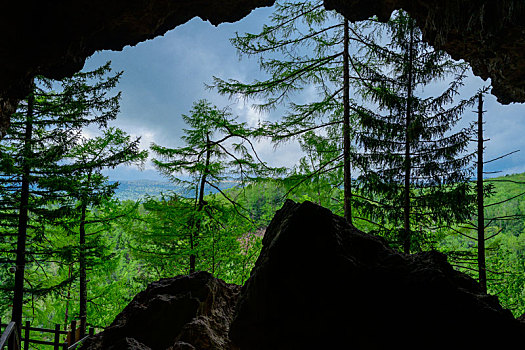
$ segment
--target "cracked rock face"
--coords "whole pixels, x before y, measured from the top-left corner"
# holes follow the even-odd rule
[[[160,35],[197,16],[214,24],[237,21],[257,7],[271,6],[275,0],[124,0],[104,1],[100,0],[46,1],[19,0],[15,1],[3,1],[0,6],[0,132],[4,132],[18,100],[27,94],[30,80],[37,74],[57,79],[69,76],[83,67],[85,59],[98,50],[120,50],[127,45],[133,45]],[[492,92],[501,103],[525,102],[525,5],[525,1],[521,0],[337,0],[324,0],[326,8],[338,11],[353,21],[362,20],[377,14],[381,20],[386,20],[394,9],[403,8],[413,16],[422,29],[426,40],[437,48],[446,50],[454,59],[463,59],[470,63],[475,74],[485,79],[491,78]]]

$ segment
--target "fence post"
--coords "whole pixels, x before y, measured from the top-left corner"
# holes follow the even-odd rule
[[[76,342],[76,320],[72,320],[71,323],[71,327],[69,343],[68,345],[70,346]]]
[[[55,324],[54,342],[54,350],[59,350],[60,342],[60,324]]]
[[[80,320],[80,325],[79,338],[78,340],[82,339],[86,334],[86,316],[82,316]]]
[[[30,330],[30,321],[26,321],[25,324],[25,335],[24,350],[28,350],[29,348]]]
[[[2,334],[2,320],[0,316],[0,334]]]
[[[89,336],[92,336],[90,337],[94,336],[94,333],[95,329],[92,327],[90,327],[89,332]]]

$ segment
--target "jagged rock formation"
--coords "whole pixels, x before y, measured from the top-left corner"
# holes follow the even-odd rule
[[[476,281],[452,268],[441,253],[429,252],[406,256],[389,249],[381,239],[362,233],[328,210],[308,202],[298,204],[288,201],[275,216],[267,230],[263,242],[263,248],[249,279],[242,289],[235,317],[230,329],[230,337],[242,350],[285,349],[385,349],[398,347],[404,349],[507,349],[525,339],[525,328],[508,310],[502,309],[496,298],[483,293]]]
[[[474,74],[485,79],[491,78],[492,92],[502,104],[514,102],[525,102],[525,20],[525,0],[481,0],[477,1],[451,0],[444,1],[422,0],[324,0],[326,8],[337,10],[351,20],[361,20],[375,14],[382,20],[386,22],[393,10],[402,8],[409,12],[421,28],[425,39],[436,48],[445,50],[456,60],[462,59],[470,63]]]
[[[197,272],[188,276],[179,276],[172,278],[164,279],[151,283],[147,288],[136,296],[105,331],[88,340],[80,349],[99,350],[151,350],[163,349],[177,350],[208,349],[221,350],[232,349],[228,335],[229,327],[240,287],[226,283],[213,277],[208,272]]]
[[[119,0],[41,1],[19,0],[15,1],[5,1],[0,4],[0,36],[2,43],[0,52],[0,133],[6,130],[11,113],[16,109],[17,101],[27,94],[31,77],[40,74],[52,78],[60,78],[71,75],[82,68],[85,59],[98,50],[119,50],[126,46],[159,36],[196,16],[215,24],[239,20],[255,8],[272,5],[275,0]],[[429,42],[439,48],[445,49],[456,59],[464,59],[472,65],[474,73],[485,79],[492,78],[493,92],[502,103],[525,102],[525,2],[521,0],[481,0],[477,1],[455,0],[440,1],[430,0],[325,0],[326,7],[340,12],[352,20],[362,20],[376,14],[385,20],[394,9],[404,8],[417,20]]]
[[[262,251],[248,281],[242,288],[224,283],[203,272],[155,282],[135,297],[108,329],[90,341],[82,350],[143,350],[249,350],[336,349],[379,350],[394,348],[409,349],[510,349],[525,339],[525,324],[513,318],[511,313],[500,306],[496,298],[483,293],[475,280],[454,270],[441,253],[429,252],[407,256],[391,250],[381,239],[362,233],[328,210],[309,202],[298,204],[288,200],[275,216],[265,234]]]

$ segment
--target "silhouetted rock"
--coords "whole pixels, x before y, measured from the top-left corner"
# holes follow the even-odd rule
[[[162,350],[170,348],[174,350],[205,349],[213,349],[217,350],[230,349],[230,342],[228,336],[228,332],[235,304],[240,287],[226,283],[213,277],[208,272],[197,272],[190,275],[164,279],[152,283],[143,291],[138,294],[106,330],[89,340],[82,348],[92,350],[106,350],[110,349],[119,350],[143,349]]]
[[[137,341],[136,339],[132,338],[125,337],[124,339],[120,339],[115,343],[104,349],[111,350],[151,350],[151,348],[146,346],[143,344]]]
[[[365,19],[376,14],[381,21],[387,21],[393,10],[402,9],[408,12],[422,30],[424,39],[437,49],[444,50],[457,60],[464,60],[469,63],[474,74],[486,80],[490,77],[491,91],[500,103],[525,102],[525,2],[521,0],[503,0],[481,1],[449,0],[445,1],[427,0],[324,0],[325,7],[339,12],[352,21]]]
[[[475,280],[454,270],[446,261],[446,257],[438,252],[428,252],[407,256],[391,250],[381,239],[367,235],[348,225],[344,219],[323,208],[309,202],[298,204],[288,201],[274,217],[265,234],[262,251],[248,281],[243,287],[230,333],[231,340],[243,350],[314,349],[384,349],[392,348],[409,349],[484,349],[495,348],[504,349],[525,336],[524,329],[508,310],[502,309],[496,298],[483,293]]]
[[[485,295],[475,280],[453,269],[444,255],[434,251],[411,255],[400,254],[391,249],[379,238],[362,233],[328,210],[309,202],[298,204],[288,200],[274,217],[264,236],[262,251],[247,283],[242,287],[227,284],[204,272],[153,282],[128,305],[107,330],[91,339],[82,349],[97,350],[261,350],[332,349],[381,350],[393,348],[408,349],[509,349],[525,339],[525,326],[499,305],[496,297]]]

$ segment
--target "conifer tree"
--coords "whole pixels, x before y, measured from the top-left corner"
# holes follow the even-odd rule
[[[482,89],[477,96],[477,130],[475,139],[476,145],[476,180],[474,185],[476,197],[476,204],[471,218],[467,221],[459,224],[451,228],[454,232],[464,237],[470,242],[475,242],[476,248],[475,254],[470,250],[460,250],[448,252],[452,261],[459,266],[467,270],[476,270],[479,283],[483,290],[487,293],[488,279],[488,272],[494,275],[502,274],[505,271],[496,271],[487,267],[487,252],[490,248],[487,245],[503,232],[503,227],[498,227],[498,223],[522,219],[523,215],[518,214],[506,215],[508,214],[492,215],[487,215],[487,210],[524,196],[525,192],[521,191],[517,194],[502,200],[495,201],[489,199],[495,195],[495,183],[500,182],[508,182],[520,185],[525,183],[507,179],[497,179],[485,178],[493,172],[486,172],[484,168],[485,164],[499,160],[517,152],[516,150],[495,158],[487,160],[484,158],[485,152],[484,124],[483,95],[486,89]]]
[[[420,249],[418,242],[424,242],[430,225],[436,225],[464,220],[469,214],[473,203],[468,182],[470,174],[468,166],[475,153],[466,153],[472,133],[472,126],[456,131],[450,131],[460,119],[464,109],[474,103],[474,97],[454,104],[454,99],[463,83],[466,68],[465,64],[453,61],[446,53],[432,48],[422,40],[422,36],[413,19],[402,11],[397,11],[386,26],[387,38],[380,30],[365,34],[355,33],[368,43],[362,54],[362,63],[355,61],[361,79],[361,94],[370,104],[366,107],[357,108],[362,129],[359,139],[365,153],[361,159],[363,172],[359,179],[363,194],[370,199],[360,201],[361,209],[378,224],[382,233],[388,236],[393,243],[406,253]],[[430,83],[449,79],[448,86],[439,96],[425,96],[425,89]]]
[[[158,170],[172,181],[177,184],[186,186],[193,200],[189,213],[185,231],[188,238],[190,254],[189,258],[189,272],[194,272],[196,268],[197,248],[205,219],[219,221],[214,219],[216,209],[205,200],[206,191],[212,190],[218,192],[232,208],[235,213],[249,221],[249,212],[221,189],[221,183],[225,181],[234,181],[241,187],[258,177],[266,175],[279,170],[270,168],[260,160],[250,139],[251,134],[245,123],[236,122],[228,110],[221,110],[204,100],[195,103],[189,115],[183,115],[184,120],[190,128],[184,130],[185,134],[182,139],[186,145],[177,148],[173,148],[152,144],[151,149],[157,157],[153,161]],[[187,203],[178,199],[177,203],[182,203],[186,208],[182,211],[188,213]],[[184,180],[183,176],[190,176]]]
[[[352,25],[338,13],[325,11],[323,1],[277,1],[270,25],[265,25],[260,33],[238,35],[231,41],[240,54],[250,56],[254,55],[260,57],[260,68],[271,76],[267,80],[245,83],[231,79],[227,81],[215,77],[214,85],[220,93],[236,97],[240,95],[244,97],[263,101],[255,105],[260,110],[267,111],[284,107],[286,111],[280,121],[272,123],[264,123],[259,130],[259,136],[270,137],[277,144],[299,138],[303,134],[310,131],[316,132],[319,136],[326,135],[328,129],[337,129],[341,153],[330,159],[326,167],[335,170],[339,167],[344,168],[343,184],[344,190],[344,216],[352,224],[352,171],[351,166],[355,157],[353,143],[356,125],[353,121],[354,102],[350,95],[351,87],[359,77],[350,75],[352,70],[350,51],[355,38],[350,36]],[[317,94],[316,98],[310,95]]]
[[[144,162],[148,152],[139,150],[140,137],[133,140],[120,129],[111,127],[104,130],[102,135],[94,138],[82,138],[77,143],[68,153],[64,160],[69,166],[69,176],[63,183],[61,189],[69,199],[68,204],[70,215],[61,219],[61,226],[69,236],[78,236],[78,245],[75,249],[78,262],[79,290],[79,319],[87,317],[88,288],[87,283],[87,269],[92,269],[95,261],[100,265],[110,258],[109,254],[104,255],[105,250],[99,234],[105,230],[110,230],[111,223],[123,215],[122,213],[107,213],[96,210],[111,199],[118,184],[109,182],[107,177],[102,174],[102,170],[125,164],[134,164]]]
[[[33,84],[32,91],[13,116],[11,125],[7,136],[0,141],[1,157],[0,182],[3,187],[0,210],[2,214],[2,224],[5,229],[2,233],[2,251],[6,261],[14,271],[14,280],[4,281],[3,291],[13,291],[12,319],[20,325],[25,291],[42,294],[64,286],[66,280],[50,287],[42,283],[29,289],[25,287],[28,266],[38,262],[43,257],[37,243],[45,240],[45,225],[68,213],[62,206],[67,197],[61,187],[69,175],[70,167],[63,158],[79,139],[83,127],[91,124],[104,126],[117,115],[119,94],[112,96],[106,95],[118,82],[121,73],[107,77],[110,68],[109,63],[95,71],[77,74],[72,78],[62,80],[58,91],[52,91],[53,81],[40,79]]]

